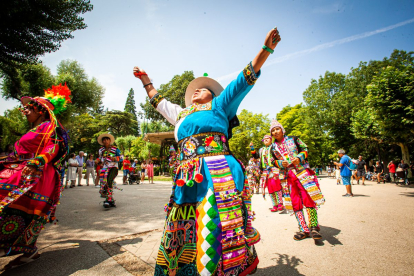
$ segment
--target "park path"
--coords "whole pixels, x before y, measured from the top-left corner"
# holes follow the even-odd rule
[[[261,232],[262,239],[256,246],[260,261],[258,275],[412,275],[414,240],[410,238],[414,222],[413,206],[414,186],[396,186],[392,184],[375,184],[369,181],[366,186],[358,185],[353,186],[355,197],[345,198],[341,196],[345,191],[344,187],[336,184],[335,180],[321,177],[320,181],[322,190],[326,198],[326,204],[318,210],[323,240],[316,245],[312,239],[293,241],[293,235],[297,229],[296,220],[294,216],[269,212],[270,198],[264,201],[262,195],[254,195],[252,200],[256,218],[253,225]],[[165,181],[152,184],[128,186],[118,185],[123,191],[115,190],[118,208],[106,210],[100,205],[101,200],[98,196],[98,189],[91,186],[66,190],[58,210],[59,224],[47,226],[39,239],[39,246],[42,257],[37,261],[9,272],[5,272],[1,275],[118,275],[151,275],[164,219],[163,207],[170,193],[170,184]],[[0,259],[1,266],[9,261],[10,257]]]

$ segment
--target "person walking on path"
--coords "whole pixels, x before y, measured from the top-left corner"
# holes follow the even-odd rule
[[[127,179],[128,175],[130,172],[131,162],[130,164],[129,156],[125,156],[125,158],[122,163],[124,165],[122,166],[123,172],[123,185],[127,185]]]
[[[79,164],[74,153],[72,153],[71,155],[70,153],[70,157],[68,161],[68,170],[67,179],[70,183],[70,188],[74,188],[76,183],[77,172],[79,165]]]
[[[343,184],[346,188],[346,194],[342,195],[345,197],[353,197],[351,182],[352,171],[349,169],[351,160],[350,157],[345,154],[345,150],[341,149],[337,151],[340,158],[341,158],[339,164],[338,162],[334,162],[335,165],[339,166],[340,170],[340,174],[342,181]]]
[[[149,161],[148,165],[147,166],[147,173],[148,179],[150,184],[154,184],[153,180],[154,174],[154,166],[152,161]]]
[[[356,180],[358,185],[359,183],[360,178],[362,178],[362,185],[365,185],[365,176],[367,169],[366,163],[362,158],[362,156],[359,156],[358,158],[357,171]]]
[[[93,156],[93,154],[89,154],[88,158],[86,162],[86,183],[88,187],[89,185],[89,175],[91,175],[94,183],[96,182],[95,171],[95,162]]]
[[[317,240],[322,238],[318,221],[317,207],[323,205],[325,201],[324,197],[320,189],[318,180],[314,172],[310,169],[307,161],[308,153],[307,145],[299,138],[295,136],[286,136],[284,127],[277,120],[272,120],[270,128],[271,133],[274,140],[274,154],[276,159],[274,163],[280,170],[280,178],[282,182],[284,201],[284,205],[288,212],[294,212],[299,226],[299,232],[292,237],[296,240],[302,240],[311,236],[313,239]],[[306,222],[303,210],[305,206],[308,215],[309,225]]]
[[[141,182],[144,183],[146,170],[147,166],[144,160],[141,164]]]
[[[396,166],[393,161],[390,161],[387,167],[389,171],[390,175],[391,181],[397,184],[396,179]]]
[[[76,174],[77,172],[78,178],[78,186],[82,186],[81,183],[83,172],[84,156],[84,152],[82,151],[80,151],[78,156],[76,156],[76,159],[78,163],[78,168]]]
[[[0,190],[0,257],[20,255],[5,266],[3,270],[8,270],[31,262],[39,258],[37,240],[45,224],[55,221],[55,212],[60,200],[62,189],[59,172],[63,161],[68,153],[68,143],[69,137],[67,132],[55,116],[63,111],[71,101],[69,87],[60,85],[45,90],[45,97],[30,97],[26,96],[21,98],[22,112],[32,128],[17,141],[14,146],[15,154],[11,160],[0,163],[0,177],[1,181]],[[32,271],[33,275],[37,273]]]
[[[112,144],[115,142],[115,138],[109,133],[104,133],[99,136],[97,140],[99,144],[103,146],[99,151],[99,157],[103,165],[100,174],[100,179],[101,187],[100,191],[101,197],[104,197],[105,199],[103,206],[105,208],[116,207],[115,201],[113,197],[113,183],[115,178],[118,174],[118,164],[121,154],[120,150]]]
[[[259,78],[261,68],[280,40],[279,34],[276,28],[267,33],[265,44],[259,53],[225,89],[216,81],[208,77],[199,77],[190,82],[186,90],[185,99],[186,109],[167,101],[154,87],[145,71],[135,66],[133,70],[134,75],[141,80],[153,106],[175,127],[175,138],[179,145],[181,163],[169,203],[166,208],[167,213],[164,232],[155,268],[155,275],[247,275],[256,271],[258,263],[257,255],[253,244],[260,240],[260,235],[251,226],[252,216],[250,195],[242,166],[230,153],[228,142],[232,134],[231,130],[237,123],[236,113],[241,102]],[[165,242],[179,233],[190,233],[181,243]]]

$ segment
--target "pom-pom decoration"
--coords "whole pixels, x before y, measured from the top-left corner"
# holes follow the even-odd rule
[[[201,183],[203,180],[203,175],[199,173],[198,172],[195,176],[194,180],[196,181],[194,182]]]
[[[181,187],[185,185],[185,181],[182,179],[178,179],[176,183],[177,185],[177,186]]]
[[[189,187],[193,187],[194,185],[194,181],[190,179],[190,180],[187,181],[186,185]]]
[[[46,98],[52,103],[54,107],[53,112],[54,114],[58,114],[67,109],[67,103],[71,103],[71,98],[70,100],[71,91],[70,91],[65,82],[65,85],[60,84],[56,86],[51,85],[53,87],[46,90],[45,91],[45,98]]]

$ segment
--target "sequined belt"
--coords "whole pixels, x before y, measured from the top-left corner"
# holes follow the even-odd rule
[[[209,132],[197,134],[187,137],[183,139],[178,142],[178,146],[180,150],[180,160],[181,162],[198,157],[203,157],[221,155],[229,155],[230,153],[228,142],[226,137],[223,133],[215,132]]]

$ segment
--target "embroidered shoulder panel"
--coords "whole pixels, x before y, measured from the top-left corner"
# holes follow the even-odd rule
[[[187,107],[180,112],[177,117],[177,122],[181,119],[182,119],[191,114],[198,111],[207,111],[212,109],[212,101],[209,102],[205,104],[201,104],[195,103]]]
[[[254,85],[258,78],[258,77],[255,72],[251,62],[244,68],[243,73],[243,74],[247,83],[250,85]]]

